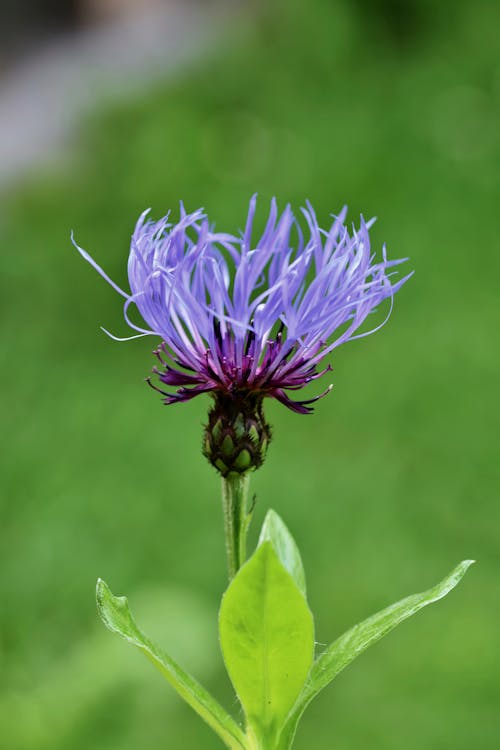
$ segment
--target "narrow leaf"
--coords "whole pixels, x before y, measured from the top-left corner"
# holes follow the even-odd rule
[[[187,673],[172,659],[151,642],[140,630],[133,619],[126,597],[115,597],[104,581],[98,579],[96,591],[97,604],[99,615],[106,626],[142,651],[188,704],[198,713],[231,750],[244,750],[248,745],[241,729],[234,720],[216,700],[191,676]]]
[[[424,607],[444,597],[458,584],[473,561],[468,560],[462,562],[444,579],[437,585],[423,593],[412,595],[386,608],[353,627],[331,644],[316,660],[311,670],[310,677],[288,718],[280,739],[279,748],[286,748],[290,747],[298,721],[304,710],[314,697],[325,687],[350,663],[370,646],[379,640],[399,624],[416,613]]]
[[[267,746],[271,747],[286,717],[304,686],[313,659],[314,637],[313,619],[304,597],[293,579],[281,563],[271,542],[264,542],[234,578],[223,598],[220,613],[220,640],[226,667],[244,710],[252,733]]]
[[[259,546],[268,540],[273,544],[276,553],[282,564],[290,574],[301,591],[306,597],[306,589],[305,574],[303,565],[298,547],[294,539],[281,518],[275,511],[271,509],[267,513],[262,528],[259,539]]]

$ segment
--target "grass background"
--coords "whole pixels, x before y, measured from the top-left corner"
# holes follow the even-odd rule
[[[2,465],[0,643],[0,744],[8,750],[130,750],[137,748],[218,748],[218,741],[136,653],[105,631],[96,618],[92,595],[96,576],[104,577],[116,593],[127,593],[140,622],[227,704],[236,708],[217,651],[216,613],[225,575],[218,481],[198,450],[208,402],[202,398],[182,406],[166,408],[142,383],[152,364],[150,340],[116,345],[98,332],[98,323],[124,333],[119,299],[68,245],[70,228],[117,281],[124,282],[128,239],[137,215],[148,205],[158,217],[182,198],[189,209],[204,205],[219,227],[241,228],[250,194],[259,191],[262,211],[272,194],[297,206],[309,197],[322,220],[348,202],[351,215],[379,216],[372,233],[375,248],[386,242],[393,257],[409,255],[417,274],[398,296],[391,322],[377,335],[340,348],[333,358],[335,391],[306,419],[269,402],[266,410],[275,435],[266,465],[253,479],[258,498],[254,534],[269,505],[282,514],[301,544],[320,643],[327,643],[353,623],[398,598],[433,584],[466,556],[480,561],[450,598],[415,618],[357,661],[309,708],[296,740],[297,750],[400,750],[494,750],[500,738],[499,554],[498,384],[499,354],[498,243],[500,66],[497,55],[498,3],[366,0],[271,3],[259,16],[222,35],[217,53],[177,79],[88,118],[71,169],[45,172],[3,198],[0,238],[2,250]]]

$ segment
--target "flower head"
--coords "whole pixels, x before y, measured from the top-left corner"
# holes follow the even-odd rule
[[[262,398],[273,397],[297,413],[311,413],[311,404],[332,388],[309,400],[292,400],[288,392],[298,391],[332,368],[321,364],[339,344],[367,335],[382,326],[382,322],[369,332],[358,333],[368,314],[389,297],[391,310],[394,295],[409,276],[393,281],[394,268],[403,260],[388,261],[384,246],[381,260],[376,262],[370,248],[369,228],[373,222],[361,220],[358,230],[345,227],[345,207],[326,230],[319,227],[313,208],[308,202],[302,212],[308,231],[304,234],[289,205],[280,215],[273,198],[264,232],[259,237],[253,229],[256,197],[251,199],[245,229],[239,236],[214,231],[202,209],[188,214],[181,203],[180,220],[173,224],[168,215],[156,222],[148,218],[148,210],[140,216],[132,236],[128,270],[131,293],[122,290],[82,248],[76,246],[85,259],[124,297],[124,318],[136,334],[128,338],[152,335],[162,338],[154,353],[160,363],[153,369],[161,385],[149,384],[163,394],[165,404],[185,401],[203,393],[212,393],[218,406],[211,414],[212,431],[204,449],[227,466],[241,457],[241,425],[247,425],[245,449],[250,454],[255,443],[255,455],[249,456],[252,466],[258,465],[271,435],[262,414]],[[132,304],[138,309],[146,325],[137,325],[129,315]],[[224,441],[231,449],[229,459],[221,446]]]
[[[258,238],[253,231],[256,198],[252,197],[245,229],[240,237],[213,231],[202,209],[188,215],[181,204],[180,222],[172,223],[167,216],[156,222],[147,218],[147,211],[142,214],[133,232],[128,267],[130,294],[117,286],[81,247],[79,252],[124,298],[124,318],[138,336],[155,335],[163,340],[155,352],[160,364],[153,370],[167,390],[162,390],[166,404],[185,401],[207,391],[229,395],[250,393],[273,397],[298,413],[310,413],[313,400],[293,401],[285,392],[299,390],[331,368],[321,368],[322,360],[339,345],[374,331],[356,333],[369,314],[386,298],[391,298],[409,276],[392,282],[392,268],[403,260],[388,261],[384,246],[381,261],[375,262],[370,247],[369,229],[373,222],[360,221],[359,229],[350,232],[345,225],[345,207],[327,230],[320,228],[311,204],[302,210],[309,231],[305,237],[289,205],[280,216],[273,198],[265,230]],[[135,324],[129,315],[130,306],[135,304],[148,327]]]

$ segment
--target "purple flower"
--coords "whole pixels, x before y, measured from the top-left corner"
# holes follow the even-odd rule
[[[393,296],[410,275],[393,282],[393,267],[404,261],[388,261],[384,245],[381,261],[376,262],[370,248],[369,230],[374,220],[366,223],[361,216],[359,230],[345,227],[345,207],[326,230],[320,228],[311,204],[301,210],[308,228],[305,236],[289,205],[280,215],[273,198],[265,230],[259,237],[253,229],[256,196],[251,199],[245,230],[240,237],[214,231],[202,209],[188,215],[181,204],[179,223],[170,222],[169,215],[156,222],[147,218],[147,211],[141,215],[133,232],[128,267],[130,294],[119,287],[83,249],[75,245],[84,258],[124,297],[124,318],[137,336],[156,335],[163,340],[155,352],[160,364],[154,370],[162,385],[159,389],[168,405],[208,392],[219,398],[273,397],[297,413],[310,413],[311,404],[332,388],[309,400],[295,401],[286,392],[297,391],[329,370],[331,365],[322,366],[322,362],[339,344],[371,334],[384,324],[385,320],[370,331],[357,332],[368,315],[388,297],[392,308]],[[141,327],[130,319],[130,305],[136,306],[146,325]]]

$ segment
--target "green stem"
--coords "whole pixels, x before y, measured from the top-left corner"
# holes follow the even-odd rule
[[[248,750],[277,750],[278,747],[277,742],[275,737],[257,737],[251,727],[247,727],[247,731],[245,737]],[[289,750],[289,745],[283,746],[285,750]]]
[[[248,497],[250,478],[250,472],[242,474],[232,474],[222,479],[222,494],[226,550],[229,580],[231,581],[246,560],[246,536],[249,524]]]

